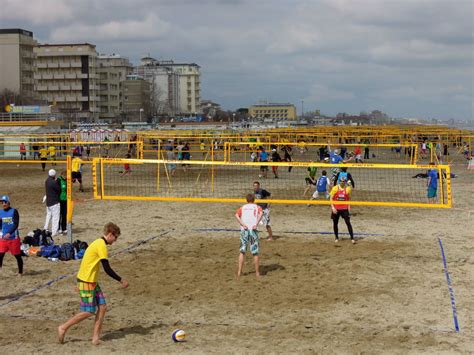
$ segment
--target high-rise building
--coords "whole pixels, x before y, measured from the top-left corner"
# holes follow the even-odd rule
[[[99,76],[99,93],[100,97],[99,106],[99,118],[108,122],[118,121],[120,118],[123,111],[122,104],[122,97],[123,93],[122,86],[122,82],[126,79],[127,75],[131,74],[133,70],[133,66],[128,59],[116,54],[110,55],[99,55],[97,59],[97,72]]]
[[[33,49],[36,55],[36,70],[34,76],[36,80],[36,90],[41,98],[53,106],[54,111],[65,113],[67,118],[78,121],[84,120],[95,121],[99,115],[99,90],[97,70],[97,53],[94,45],[87,43],[80,44],[40,44]]]
[[[150,115],[150,90],[151,84],[138,75],[128,75],[125,81],[122,81],[122,92],[123,90],[122,101],[123,119],[126,121],[137,121],[146,122]]]
[[[151,83],[152,101],[152,110],[155,109],[158,114],[179,115],[183,114],[188,115],[199,112],[200,104],[200,67],[196,64],[175,63],[171,60],[163,61],[159,61],[150,57],[143,57],[140,64],[136,69],[135,73],[141,76]]]
[[[19,94],[24,104],[32,103],[35,99],[34,90],[34,55],[33,48],[37,43],[33,36],[33,32],[17,28],[15,29],[0,29],[0,91],[9,90],[16,94]]]

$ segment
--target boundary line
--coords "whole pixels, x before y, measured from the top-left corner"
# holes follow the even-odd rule
[[[441,238],[438,237],[439,246],[440,248],[443,261],[444,268],[444,272],[445,274],[449,292],[453,315],[454,326],[457,333],[460,332],[459,322],[458,321],[456,303],[450,275],[448,271],[447,263],[444,250],[443,244]]]
[[[240,230],[241,229],[219,228],[201,228],[197,229],[194,229],[194,231],[201,232],[239,232]],[[292,231],[282,231],[278,233],[293,234],[307,234],[328,235],[332,235],[335,233],[332,231],[328,232],[324,231],[320,232],[316,232],[308,231],[310,232]],[[385,236],[385,234],[360,233],[354,233],[354,236]],[[349,235],[349,233],[347,232],[340,232],[339,235]]]
[[[72,276],[76,274],[76,271],[68,274],[62,275],[43,284],[37,287],[36,287],[25,293],[10,299],[7,302],[0,304],[0,308],[1,308],[11,303],[18,301],[35,293],[42,289],[50,286],[64,279]],[[112,257],[131,250],[138,248],[138,247],[164,235],[168,234],[171,231],[167,231],[155,236],[151,237],[144,240],[140,240],[125,248],[116,252],[111,254],[110,257]]]

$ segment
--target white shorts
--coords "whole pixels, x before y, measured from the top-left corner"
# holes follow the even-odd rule
[[[313,193],[312,197],[313,199],[317,199],[319,197],[319,193],[317,190]],[[326,199],[329,199],[330,195],[328,191],[325,192],[326,196]],[[320,192],[323,193],[324,193],[324,192]]]
[[[260,222],[261,225],[269,226],[271,225],[270,218],[270,209],[268,208],[264,209],[263,210],[263,214],[262,218]]]

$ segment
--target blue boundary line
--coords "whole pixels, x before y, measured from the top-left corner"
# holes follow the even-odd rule
[[[42,289],[50,286],[64,279],[72,276],[76,274],[76,271],[68,274],[62,275],[43,284],[29,291],[24,294],[17,296],[11,299],[4,303],[0,304],[0,308],[1,308],[13,302],[18,301],[35,293]],[[129,246],[110,255],[112,257],[117,255],[137,248],[142,245],[147,243],[155,239],[163,236],[169,233],[171,231],[167,231],[155,236],[151,237],[144,240],[141,240]]]
[[[194,229],[194,231],[203,232],[238,232],[241,230],[239,229],[217,228],[203,228],[199,229]],[[331,231],[332,232],[316,232],[308,231],[310,232],[290,231],[282,231],[279,233],[292,234],[310,234],[327,235],[331,235],[335,234]],[[383,234],[361,233],[360,233],[354,233],[355,236],[386,236]],[[349,233],[345,232],[340,232],[339,235],[349,235]]]
[[[456,332],[460,332],[459,322],[458,321],[456,303],[450,275],[448,271],[447,263],[444,250],[443,244],[441,238],[438,237],[439,244],[442,256],[444,268],[444,272],[445,274],[449,292],[453,315],[454,326]]]

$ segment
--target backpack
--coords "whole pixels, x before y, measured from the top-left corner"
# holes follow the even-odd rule
[[[75,248],[76,253],[83,249],[84,250],[88,248],[88,243],[84,241],[77,240],[73,242],[74,250]]]
[[[39,245],[45,246],[54,245],[54,241],[51,235],[51,234],[52,233],[47,230],[43,230],[41,233],[41,240]]]
[[[59,258],[60,254],[60,247],[56,245],[46,245],[48,246],[43,246],[39,252],[38,251],[37,256],[41,256],[47,258]]]
[[[73,260],[75,255],[74,247],[73,244],[69,243],[63,243],[60,248],[59,259],[63,261]]]
[[[37,229],[33,231],[33,246],[39,246],[41,242],[42,231],[41,229]]]

